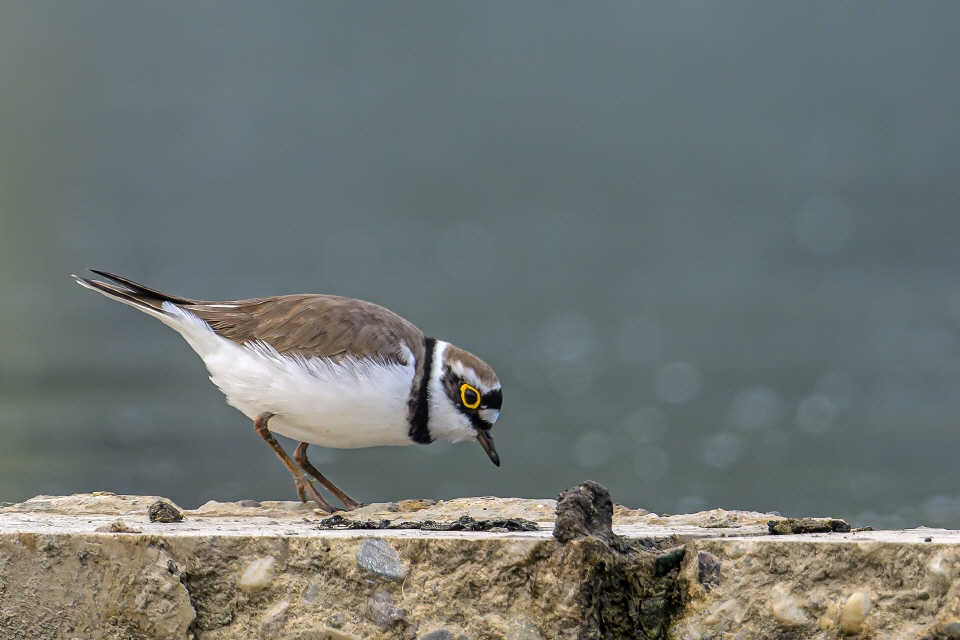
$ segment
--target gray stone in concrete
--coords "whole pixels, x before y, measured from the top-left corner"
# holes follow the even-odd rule
[[[407,571],[396,552],[387,541],[381,538],[365,539],[360,545],[356,554],[356,564],[362,570],[390,580],[401,581],[406,577]]]
[[[386,591],[378,591],[372,595],[369,607],[372,619],[377,624],[382,627],[390,627],[406,619],[406,613],[403,609],[396,605],[390,593]]]

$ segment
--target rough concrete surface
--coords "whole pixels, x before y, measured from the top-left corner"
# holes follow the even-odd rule
[[[960,532],[931,530],[770,535],[769,521],[782,521],[778,516],[721,510],[667,517],[613,505],[600,486],[587,483],[561,495],[559,539],[553,535],[557,501],[477,498],[441,502],[415,501],[370,505],[334,520],[296,502],[209,503],[193,511],[156,506],[160,498],[102,493],[59,497],[42,496],[0,510],[0,638],[193,638],[212,640],[243,638],[324,639],[385,638],[434,640],[620,638],[746,639],[755,638],[960,638]],[[490,530],[438,531],[465,516]],[[540,531],[509,530],[503,522],[536,522]],[[378,529],[350,529],[350,522]],[[168,522],[150,520],[160,512]]]

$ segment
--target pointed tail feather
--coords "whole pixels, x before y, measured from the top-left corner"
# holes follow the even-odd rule
[[[162,308],[163,302],[169,302],[175,305],[188,304],[195,304],[195,301],[168,295],[156,290],[145,287],[127,279],[105,272],[90,269],[95,273],[110,279],[122,286],[72,275],[72,276],[80,285],[154,316],[163,319],[168,315]]]
[[[147,287],[128,279],[105,271],[94,269],[90,269],[90,271],[106,278],[124,287],[133,293],[162,301],[168,301],[174,304],[183,305],[202,304],[202,302],[190,299],[175,296]]]

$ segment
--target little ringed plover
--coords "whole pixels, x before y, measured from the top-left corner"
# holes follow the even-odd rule
[[[502,405],[501,385],[492,369],[479,358],[444,341],[428,337],[410,322],[374,303],[331,295],[290,295],[221,302],[201,301],[169,295],[103,271],[91,270],[113,283],[73,276],[79,284],[155,317],[181,334],[203,360],[215,385],[226,395],[227,402],[253,420],[256,432],[269,444],[293,476],[299,497],[305,502],[309,496],[324,511],[334,511],[306,475],[312,476],[352,511],[359,504],[328,480],[309,462],[306,453],[309,444],[335,448],[356,448],[389,445],[429,444],[435,440],[460,441],[476,439],[496,466],[500,463],[491,432]],[[292,460],[272,435],[272,431],[299,441]]]

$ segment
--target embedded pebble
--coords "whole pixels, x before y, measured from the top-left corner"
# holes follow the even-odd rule
[[[785,627],[802,626],[808,624],[809,620],[800,608],[795,598],[790,595],[781,587],[777,587],[772,590],[771,607],[774,619],[781,625]]]
[[[709,593],[712,588],[720,585],[721,575],[721,561],[707,552],[699,552],[697,556],[698,564],[698,581],[704,587],[705,591]]]
[[[406,612],[394,603],[392,596],[387,591],[378,591],[373,596],[369,604],[370,613],[374,622],[383,627],[389,627],[406,618]]]
[[[269,556],[252,561],[239,581],[239,587],[245,591],[253,591],[261,589],[269,585],[273,579],[275,559]]]
[[[454,638],[451,632],[445,629],[439,629],[437,630],[431,631],[422,635],[418,636],[417,640],[453,640]]]
[[[932,557],[927,564],[928,571],[949,579],[952,567],[952,563],[941,553],[938,553]]]
[[[395,581],[401,581],[407,576],[407,570],[403,565],[398,555],[386,541],[380,538],[365,539],[360,545],[355,558],[357,566],[362,570]]]
[[[942,627],[943,633],[950,640],[960,640],[960,622],[954,621],[947,624]]]
[[[304,604],[311,605],[315,603],[319,600],[321,593],[321,585],[315,582],[307,587],[302,596],[302,600]]]
[[[262,621],[260,633],[261,637],[272,637],[278,635],[287,621],[287,612],[290,606],[287,601],[281,601],[267,612]]]
[[[863,592],[852,593],[842,607],[840,619],[840,629],[843,634],[850,635],[859,633],[862,628],[862,623],[872,607],[869,595]]]

